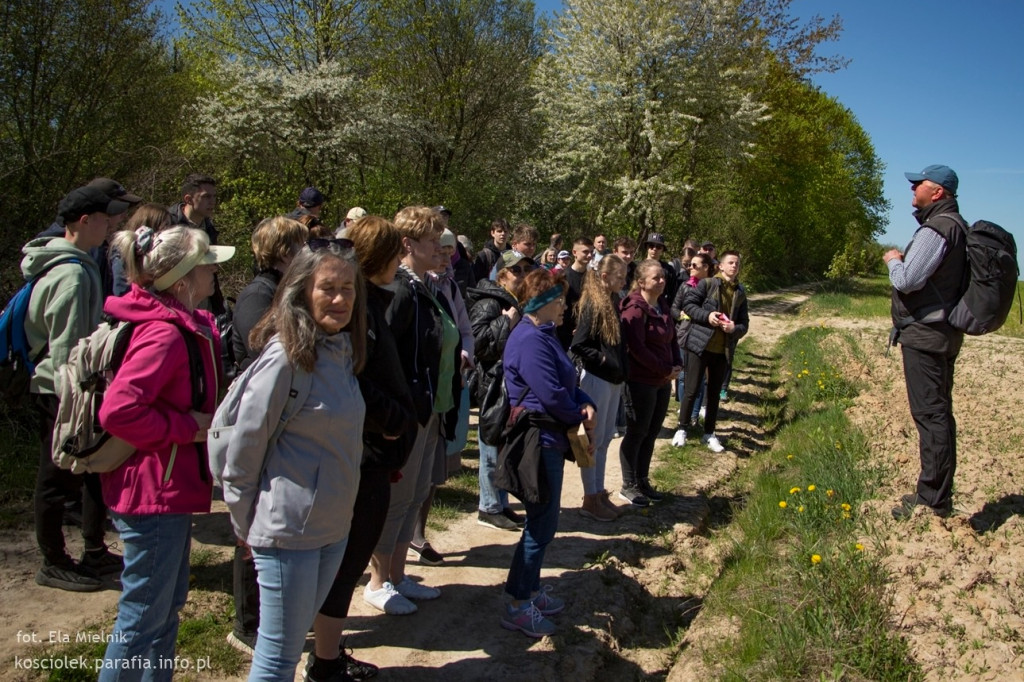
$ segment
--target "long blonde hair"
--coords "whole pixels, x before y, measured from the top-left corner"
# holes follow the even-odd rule
[[[602,257],[596,269],[587,270],[581,297],[577,305],[577,320],[582,320],[586,313],[590,327],[589,334],[596,334],[602,342],[610,346],[619,345],[621,338],[620,318],[613,301],[613,292],[607,291],[602,278],[615,268],[621,268],[624,275],[627,268],[625,263],[618,255],[610,254]]]

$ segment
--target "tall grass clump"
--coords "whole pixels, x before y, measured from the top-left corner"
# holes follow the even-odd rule
[[[844,411],[856,395],[856,384],[843,375],[842,368],[833,364],[846,339],[833,330],[820,326],[801,330],[781,340],[777,347],[776,371],[787,400],[785,424],[779,429],[773,448],[751,467],[747,505],[736,517],[740,538],[727,569],[708,596],[707,607],[739,623],[738,635],[706,653],[727,670],[726,679],[831,679],[920,680],[924,675],[910,656],[907,641],[890,630],[892,604],[888,575],[878,553],[860,540],[867,530],[860,518],[860,505],[880,482],[882,473],[869,465],[867,442],[862,433],[851,424]]]

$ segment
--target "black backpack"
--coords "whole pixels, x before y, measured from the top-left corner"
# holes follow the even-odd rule
[[[1010,311],[1017,288],[1019,269],[1017,262],[1017,249],[1013,235],[1001,227],[989,221],[979,220],[969,228],[957,221],[958,225],[965,230],[969,278],[963,295],[948,315],[948,323],[953,327],[969,335],[980,335],[994,332],[1003,325]]]

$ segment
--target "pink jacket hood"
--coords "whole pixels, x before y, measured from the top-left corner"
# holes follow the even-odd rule
[[[188,353],[183,331],[195,335],[203,361],[204,413],[213,413],[221,386],[220,341],[212,314],[199,310],[190,313],[178,303],[134,286],[122,297],[108,297],[103,310],[111,317],[136,324],[122,364],[106,393],[100,411],[100,424],[110,433],[134,445],[138,451],[115,471],[101,475],[104,499],[112,511],[123,514],[187,513],[209,511],[212,489],[205,449],[193,442],[199,426],[192,416],[192,387]]]

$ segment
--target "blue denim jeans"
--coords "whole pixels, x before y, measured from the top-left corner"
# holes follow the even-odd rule
[[[111,517],[123,544],[124,569],[121,576],[122,588],[113,634],[108,644],[99,678],[101,682],[144,680],[149,681],[171,680],[174,670],[175,646],[179,623],[179,612],[186,602],[189,585],[189,560],[192,520],[192,514],[168,514],[122,515],[111,512]]]
[[[514,600],[527,600],[540,589],[540,575],[546,548],[553,538],[557,530],[560,511],[560,502],[563,479],[563,466],[565,461],[562,451],[550,448],[542,448],[542,464],[545,468],[549,490],[549,501],[545,504],[536,504],[525,501],[526,521],[522,536],[516,547],[512,563],[507,577],[505,591]]]
[[[498,489],[493,482],[498,460],[498,451],[496,447],[483,442],[478,436],[478,444],[480,456],[479,475],[479,511],[492,514],[499,513],[509,505],[507,491]]]
[[[616,414],[622,393],[622,384],[613,384],[583,371],[579,387],[593,399],[596,410],[596,426],[593,434],[595,449],[594,454],[595,466],[580,468],[581,479],[586,496],[605,490],[605,474],[608,448],[615,430]]]
[[[318,549],[300,550],[252,547],[260,590],[260,621],[255,652],[248,680],[292,682],[301,656],[307,635],[316,614],[328,595],[342,562],[347,543],[347,539]]]

